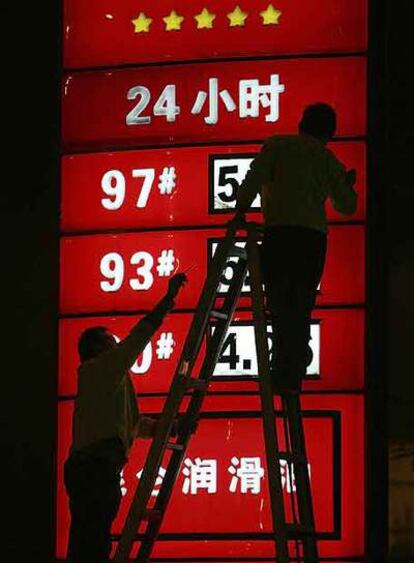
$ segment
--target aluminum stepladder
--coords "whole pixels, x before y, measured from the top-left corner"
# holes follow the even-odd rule
[[[266,453],[270,499],[275,546],[275,562],[287,563],[291,560],[307,563],[319,563],[309,475],[299,394],[285,394],[281,396],[283,411],[286,451],[280,451],[271,379],[265,310],[260,265],[258,240],[260,236],[256,223],[246,223],[241,215],[229,223],[225,238],[220,241],[209,267],[207,276],[180,359],[151,444],[140,481],[134,494],[114,558],[115,563],[126,563],[129,559],[139,528],[143,523],[146,527],[140,538],[140,546],[135,560],[144,563],[148,561],[158,535],[185,453],[196,423],[240,295],[247,271],[249,271],[258,366],[264,437]],[[293,524],[287,521],[282,484],[281,460],[290,468],[288,478],[295,476],[296,504],[291,494]],[[230,258],[237,261],[226,295],[218,296],[220,281]],[[207,340],[206,352],[198,376],[193,376],[193,369],[213,320],[215,329]],[[151,496],[163,458],[169,453],[166,471],[156,499]],[[173,440],[174,424],[184,400],[188,399],[178,433]],[[241,230],[247,232],[247,241],[245,249],[235,244]],[[296,544],[296,556],[291,558],[291,541]]]

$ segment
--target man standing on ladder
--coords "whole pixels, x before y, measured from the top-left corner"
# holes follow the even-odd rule
[[[127,455],[136,437],[150,438],[154,434],[156,419],[139,416],[134,388],[128,371],[160,326],[165,316],[174,307],[174,300],[187,279],[185,274],[177,274],[170,279],[167,293],[151,312],[134,326],[129,335],[118,344],[112,334],[104,327],[98,326],[85,330],[80,338],[78,347],[81,362],[78,373],[78,389],[73,420],[73,441],[69,457],[65,463],[64,472],[65,485],[70,499],[71,522],[68,555],[69,563],[102,563],[109,560],[111,545],[110,531],[120,505],[121,497],[120,473],[127,460]]]
[[[309,345],[311,316],[324,266],[327,243],[327,226],[325,203],[328,196],[337,211],[345,215],[354,214],[357,204],[357,195],[353,188],[356,180],[356,170],[347,171],[345,167],[326,146],[336,132],[336,112],[326,103],[317,103],[306,108],[300,121],[298,135],[274,135],[267,140],[258,156],[254,159],[238,193],[236,208],[239,213],[245,213],[260,192],[265,229],[261,253],[262,264],[261,268],[265,284],[268,308],[271,314],[273,330],[273,349],[271,361],[274,392],[299,391],[312,357]]]

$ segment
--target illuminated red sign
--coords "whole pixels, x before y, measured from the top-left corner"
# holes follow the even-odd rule
[[[178,143],[254,140],[261,140],[272,134],[296,131],[303,108],[310,103],[321,100],[331,104],[338,111],[338,136],[364,135],[366,128],[366,108],[363,102],[366,86],[366,62],[364,57],[345,57],[337,59],[328,58],[226,62],[158,67],[153,66],[130,69],[68,74],[64,80],[62,109],[63,115],[62,137],[64,148],[72,150],[83,148],[167,145]]]
[[[131,311],[151,309],[166,291],[168,279],[175,271],[184,271],[194,266],[188,275],[189,280],[188,289],[180,293],[176,302],[177,307],[190,309],[196,306],[207,272],[207,266],[223,230],[197,230],[192,232],[180,231],[68,237],[64,237],[61,242],[61,274],[60,309],[62,313]],[[355,304],[364,303],[364,227],[355,225],[351,226],[333,226],[330,231],[327,259],[319,297],[319,304]],[[222,295],[226,292],[232,270],[230,266],[223,278],[219,289]],[[249,288],[245,285],[246,295]]]
[[[180,534],[183,540],[191,540],[191,533],[243,533],[251,534],[252,541],[271,531],[270,514],[260,413],[239,411],[232,414],[205,414],[186,454],[162,532]],[[305,424],[310,475],[312,484],[317,527],[323,539],[320,543],[321,556],[360,555],[363,548],[363,465],[362,460],[363,434],[358,431],[363,419],[362,398],[338,395],[334,398],[316,396],[304,398]],[[60,404],[59,411],[58,485],[58,553],[62,556],[67,537],[68,512],[67,501],[62,484],[62,466],[70,444],[70,424],[73,402]],[[131,451],[129,463],[122,476],[124,499],[114,527],[115,534],[120,532],[129,502],[143,466],[148,444],[139,440]],[[283,485],[286,500],[295,493],[295,484],[284,478]],[[259,556],[261,550],[256,543],[244,542],[243,551],[250,550],[252,556]],[[184,556],[186,543],[179,543],[175,553]],[[221,542],[221,557],[227,554],[228,540]],[[285,463],[282,468],[286,475],[287,468]],[[246,480],[246,472],[251,476]]]
[[[69,526],[68,502],[62,480],[63,463],[70,447],[74,396],[77,392],[78,338],[85,328],[104,324],[118,338],[124,338],[136,321],[162,297],[174,272],[190,269],[188,286],[178,295],[175,311],[169,315],[130,370],[142,413],[161,413],[213,254],[235,209],[235,194],[262,142],[272,134],[296,133],[304,106],[321,100],[334,106],[338,117],[337,137],[330,147],[346,166],[357,170],[358,211],[351,217],[343,217],[326,204],[330,225],[326,265],[311,326],[312,361],[308,367],[302,399],[309,465],[321,558],[333,561],[365,559],[364,445],[365,333],[365,262],[366,180],[367,0],[225,0],[180,2],[144,0],[63,0],[63,39],[65,75],[62,82],[62,152],[59,352],[57,490],[57,557],[65,558]],[[152,556],[166,561],[247,559],[251,562],[274,558],[257,379],[258,372],[247,276],[237,312],[229,329],[205,400],[200,426],[187,449],[162,530]],[[119,534],[148,449],[148,442],[136,442],[122,476],[123,502],[112,532]],[[225,296],[238,258],[234,256],[220,279],[219,296]],[[286,502],[295,494],[294,485],[287,482],[285,465],[283,486]],[[261,221],[259,196],[248,215],[250,220]],[[274,404],[280,414],[282,405],[278,396]],[[245,245],[241,232],[236,245]],[[267,336],[271,347],[271,324]]]
[[[63,231],[71,232],[90,230],[150,228],[222,224],[231,218],[234,208],[237,189],[250,165],[253,157],[260,149],[260,145],[221,146],[162,149],[105,153],[83,154],[64,157],[62,161],[62,204],[61,227]],[[358,209],[352,220],[361,220],[365,218],[366,151],[364,142],[332,143],[330,148],[347,167],[356,169],[358,180],[356,188],[359,194]],[[350,219],[333,210],[332,205],[327,205],[328,218],[333,221],[344,221]],[[251,219],[260,220],[262,215],[254,213]]]
[[[167,0],[141,0],[138,5],[135,0],[88,2],[81,0],[64,0],[64,63],[66,67],[84,67],[143,62],[152,62],[226,57],[261,56],[290,53],[361,51],[366,48],[366,18],[367,2],[363,0],[319,0],[316,9],[313,0],[276,0],[272,3],[253,0],[244,0],[238,8],[233,0],[210,0],[205,3],[193,0],[186,3]]]
[[[310,343],[313,353],[313,360],[308,369],[308,379],[305,384],[305,390],[332,389],[355,389],[363,387],[364,365],[364,314],[363,310],[315,310],[312,328],[312,339]],[[192,314],[177,313],[168,316],[142,355],[138,358],[131,371],[136,392],[141,394],[150,393],[167,393],[192,319]],[[251,313],[238,312],[235,316],[226,338],[210,391],[257,391],[257,381],[252,381],[252,377],[257,375],[254,334]],[[60,320],[59,396],[74,396],[77,391],[77,369],[79,362],[77,351],[77,342],[83,330],[93,326],[105,326],[117,337],[124,338],[139,317],[102,317],[75,319]]]

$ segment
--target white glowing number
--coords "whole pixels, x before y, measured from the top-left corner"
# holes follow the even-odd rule
[[[146,290],[152,286],[154,279],[151,271],[154,263],[153,257],[147,252],[139,251],[132,256],[130,261],[132,265],[137,265],[136,272],[139,277],[143,278],[141,281],[139,278],[131,279],[129,282],[132,289],[137,291]]]
[[[141,191],[138,198],[136,206],[139,208],[145,208],[148,201],[152,186],[154,181],[155,175],[155,169],[133,169],[132,174],[133,178],[144,178],[144,180]]]
[[[109,197],[101,199],[102,206],[106,209],[111,210],[117,210],[123,205],[125,197],[126,185],[124,174],[118,170],[111,170],[106,172],[102,178],[101,185],[103,192]]]
[[[152,345],[150,341],[143,351],[140,365],[137,360],[131,368],[131,372],[137,375],[142,375],[148,372],[151,365],[152,359]]]
[[[155,116],[165,116],[168,122],[173,122],[176,120],[176,116],[180,114],[180,107],[176,105],[176,85],[167,85],[164,89],[154,106],[153,112]]]
[[[142,357],[141,364],[138,363],[138,358],[130,369],[130,371],[136,375],[141,375],[147,372],[151,366],[152,358],[152,346],[151,342],[149,342],[142,353]],[[118,344],[120,342],[120,338],[114,334],[114,338]]]
[[[101,289],[105,292],[115,292],[119,290],[122,285],[124,278],[124,263],[121,255],[117,253],[113,252],[106,255],[101,259],[100,266],[101,274],[112,281],[105,280],[100,282]]]
[[[128,100],[135,100],[139,96],[140,98],[138,103],[134,107],[128,114],[126,118],[126,124],[129,126],[143,124],[151,124],[151,116],[141,116],[142,112],[146,109],[151,99],[151,94],[148,88],[141,86],[136,86],[131,88],[128,92],[127,96]]]

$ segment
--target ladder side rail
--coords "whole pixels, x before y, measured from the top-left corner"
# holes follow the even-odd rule
[[[145,464],[142,475],[131,503],[114,559],[115,563],[123,563],[129,556],[135,536],[140,524],[144,517],[159,470],[167,441],[172,431],[172,427],[181,402],[187,388],[184,378],[175,378],[165,404],[163,412],[156,427],[156,429]]]
[[[224,238],[219,242],[212,260],[209,265],[208,270],[207,277],[200,294],[196,309],[181,356],[178,366],[182,366],[183,361],[188,362],[188,368],[191,372],[195,362],[195,351],[198,351],[202,343],[209,319],[209,314],[213,307],[216,300],[218,287],[220,283],[220,278],[226,267],[226,264],[235,240],[237,227],[233,224],[229,226]]]
[[[289,426],[287,416],[286,407],[283,400],[283,397],[281,397],[282,403],[282,412],[283,428],[285,439],[286,452],[292,456],[292,450],[290,440],[289,430]],[[291,490],[293,492],[294,468],[290,461],[288,456],[286,460],[286,478]],[[293,494],[289,495],[292,514],[293,524],[298,526],[299,522],[298,513],[297,503],[295,498]],[[298,561],[301,561],[300,556],[300,539],[296,537],[294,541],[296,556]]]
[[[237,224],[231,223],[227,231],[225,238],[219,243],[209,269],[208,276],[204,284],[200,297],[196,313],[189,331],[180,359],[177,370],[150,448],[141,478],[131,503],[114,559],[115,563],[122,563],[129,556],[137,530],[142,520],[154,486],[165,449],[166,442],[171,433],[173,422],[177,414],[183,397],[187,388],[187,382],[200,350],[207,326],[210,311],[214,304],[220,277],[224,269],[233,244],[237,228]]]
[[[292,448],[297,501],[301,525],[307,532],[303,537],[304,558],[306,563],[319,563],[318,549],[317,546],[314,514],[310,480],[307,460],[306,445],[301,412],[300,396],[290,396],[286,395],[284,400],[289,426],[289,436]],[[301,460],[295,463],[295,459]]]
[[[262,404],[263,426],[266,449],[269,489],[273,524],[277,556],[277,560],[283,563],[289,563],[289,550],[283,492],[281,482],[281,470],[278,456],[279,448],[278,441],[269,362],[269,351],[267,341],[266,319],[264,308],[262,282],[260,268],[260,258],[255,234],[250,226],[248,233],[247,249],[255,330],[255,336],[259,375],[259,385]]]
[[[235,269],[234,276],[225,299],[223,307],[228,313],[227,319],[217,323],[216,328],[207,346],[206,354],[202,365],[200,371],[199,379],[209,382],[212,377],[214,369],[222,349],[223,343],[232,319],[247,271],[247,261],[240,259]],[[202,391],[193,391],[190,402],[186,413],[189,419],[194,422],[201,408],[206,393]]]
[[[219,321],[208,345],[199,378],[206,381],[210,380],[216,363],[221,351],[243,284],[247,269],[247,260],[240,259],[235,269],[233,279],[225,298],[223,309],[229,312],[226,320]],[[177,443],[184,445],[183,451],[173,453],[168,463],[167,469],[154,506],[155,510],[165,511],[171,497],[176,479],[189,442],[192,435],[192,427],[197,419],[206,395],[207,386],[204,391],[194,391],[186,412],[187,425],[177,437]],[[137,561],[144,562],[148,560],[160,529],[162,522],[151,522],[148,526],[138,552]]]

